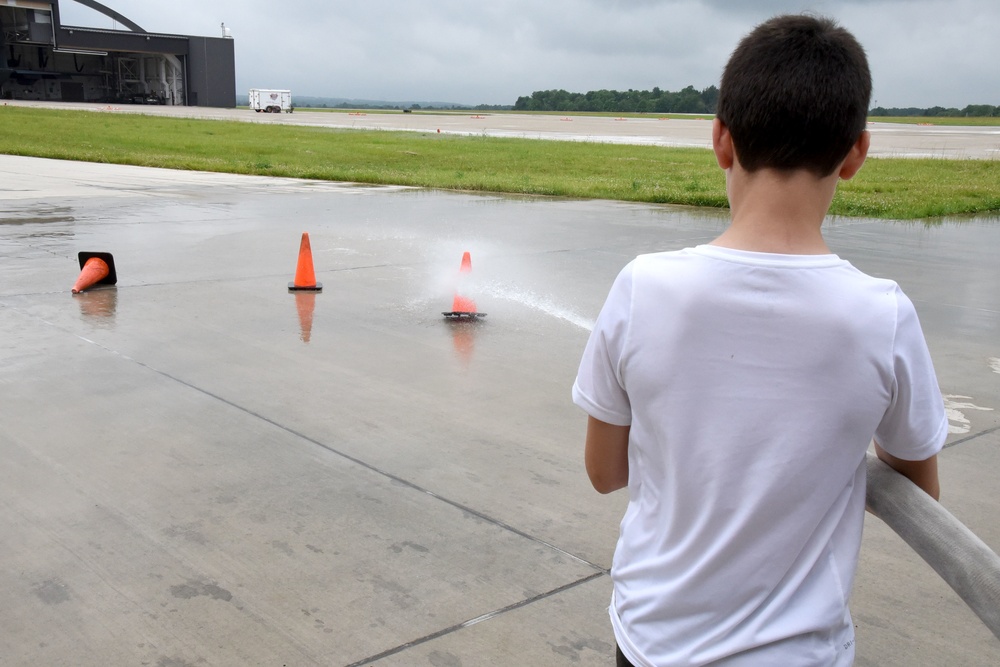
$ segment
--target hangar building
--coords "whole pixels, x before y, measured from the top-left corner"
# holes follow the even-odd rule
[[[94,0],[71,0],[112,18],[128,30],[98,29],[63,25],[60,20],[59,1],[21,0],[0,0],[0,98],[11,99],[81,102],[160,104],[233,108],[236,104],[234,41],[229,37],[197,37],[149,32],[112,9]]]

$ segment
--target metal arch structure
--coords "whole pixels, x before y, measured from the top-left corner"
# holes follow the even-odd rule
[[[136,23],[112,9],[95,0],[72,0],[75,2],[105,15],[122,24],[128,28],[133,32],[145,33],[146,31]]]

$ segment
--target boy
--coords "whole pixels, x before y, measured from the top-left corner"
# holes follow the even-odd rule
[[[852,35],[828,19],[787,15],[764,22],[741,41],[724,70],[713,134],[715,156],[726,177],[732,224],[709,245],[636,257],[617,277],[586,348],[572,396],[589,415],[584,462],[593,485],[602,494],[628,486],[629,498],[611,570],[614,587],[610,609],[620,665],[828,666],[853,664],[855,635],[847,605],[860,546],[865,500],[865,453],[874,436],[877,455],[937,499],[936,456],[947,434],[947,420],[931,360],[912,304],[894,282],[868,277],[829,251],[820,230],[839,179],[849,179],[862,167],[870,141],[865,125],[872,84],[865,53]]]

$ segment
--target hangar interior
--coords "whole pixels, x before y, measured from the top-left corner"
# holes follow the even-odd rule
[[[94,0],[71,0],[112,18],[126,29],[114,30],[61,25],[58,1],[22,0],[4,0],[0,5],[0,98],[11,99],[82,102],[154,104],[197,106],[234,107],[236,103],[234,43],[227,33],[217,38],[151,33],[112,9]]]

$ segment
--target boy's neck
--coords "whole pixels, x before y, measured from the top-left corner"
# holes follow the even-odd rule
[[[731,209],[731,225],[710,244],[741,250],[786,254],[827,254],[831,252],[823,238],[821,227],[837,186],[838,175],[821,178],[805,170],[782,172],[770,169],[762,169],[752,173],[744,171],[737,162],[726,171],[728,192]]]

